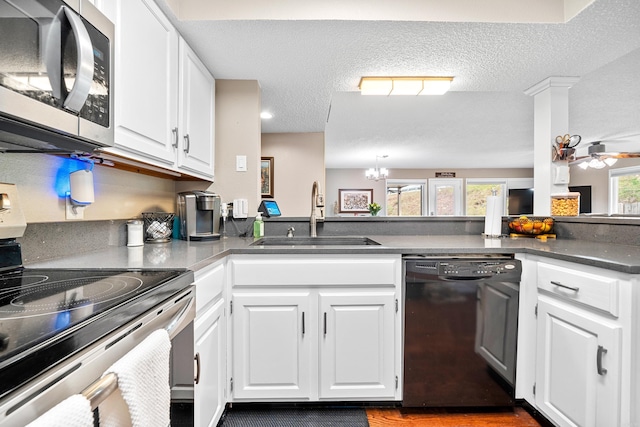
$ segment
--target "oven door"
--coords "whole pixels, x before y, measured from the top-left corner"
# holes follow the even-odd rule
[[[0,402],[0,426],[9,426],[26,425],[66,398],[89,389],[98,382],[105,370],[139,344],[154,331],[164,327],[172,339],[181,331],[193,322],[195,315],[195,291],[193,286],[189,286],[182,291],[102,339],[73,358],[38,377]],[[97,393],[89,398],[95,409],[108,395]],[[193,348],[182,347],[171,350],[188,353],[193,359]]]
[[[70,135],[83,137],[101,146],[112,144],[113,134],[110,117],[112,92],[111,83],[113,48],[113,25],[86,0],[65,1],[61,0],[0,0],[0,114]],[[87,16],[81,16],[78,11],[85,11]]]

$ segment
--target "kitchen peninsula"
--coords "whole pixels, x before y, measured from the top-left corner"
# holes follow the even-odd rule
[[[397,220],[386,218],[337,219],[324,221],[318,235],[354,235],[365,236],[381,244],[368,246],[255,246],[253,238],[232,237],[213,242],[189,242],[179,241],[136,248],[113,246],[98,251],[35,263],[36,267],[157,268],[187,268],[195,271],[197,306],[194,337],[197,349],[201,339],[214,339],[217,343],[214,361],[220,370],[215,378],[226,378],[204,405],[198,403],[198,384],[195,388],[196,419],[207,420],[218,418],[227,402],[346,401],[381,401],[398,402],[402,400],[402,303],[398,315],[389,310],[391,330],[387,331],[384,321],[379,332],[387,348],[392,347],[393,355],[380,353],[376,360],[392,359],[385,378],[375,390],[344,391],[331,395],[325,385],[327,374],[323,358],[315,359],[318,366],[302,364],[296,367],[298,373],[321,372],[293,386],[297,394],[271,387],[246,387],[246,368],[241,361],[250,355],[247,348],[239,347],[241,329],[243,307],[254,307],[266,298],[271,306],[296,306],[301,312],[311,313],[306,320],[307,333],[318,333],[321,326],[313,323],[323,310],[321,296],[330,292],[337,301],[348,296],[342,290],[349,290],[350,298],[377,298],[372,304],[392,307],[395,299],[402,301],[402,255],[513,254],[523,265],[520,293],[518,353],[515,394],[539,410],[557,425],[632,425],[640,418],[640,371],[638,366],[640,322],[640,245],[633,244],[637,219],[579,218],[558,219],[557,226],[558,238],[544,242],[531,238],[483,239],[480,234],[482,218],[465,218]],[[296,224],[296,230],[303,230],[303,218],[281,218],[266,220],[267,236],[283,236],[290,224]],[[296,341],[286,348],[294,353],[280,354],[287,360],[295,360],[294,355],[324,354],[320,347],[306,348]],[[561,384],[573,384],[582,392],[559,400],[554,391]],[[570,348],[578,351],[570,363],[583,374],[575,375],[575,369],[557,371]],[[339,281],[327,272],[337,268],[353,269]],[[550,287],[555,280],[575,290]],[[377,265],[376,276],[361,273]],[[566,421],[568,416],[581,420],[573,424]],[[267,374],[282,375],[276,368]],[[396,375],[401,386],[393,385]],[[563,336],[563,340],[552,339],[554,335]]]

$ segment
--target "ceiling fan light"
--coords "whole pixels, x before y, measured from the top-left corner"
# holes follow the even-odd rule
[[[616,158],[611,157],[604,159],[604,161],[608,166],[612,166],[616,163],[618,159]]]
[[[601,169],[605,167],[606,165],[604,162],[599,159],[595,158],[594,158],[588,162],[589,167],[596,169]]]
[[[588,169],[589,165],[589,162],[587,161],[583,161],[578,164],[578,167],[584,170]]]

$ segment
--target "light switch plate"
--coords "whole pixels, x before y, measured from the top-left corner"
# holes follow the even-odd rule
[[[247,157],[244,155],[237,155],[236,158],[236,171],[241,172],[246,172],[247,170]]]

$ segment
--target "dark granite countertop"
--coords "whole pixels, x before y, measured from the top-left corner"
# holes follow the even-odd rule
[[[640,247],[607,243],[598,243],[575,240],[549,239],[545,242],[532,238],[508,238],[486,239],[481,236],[471,235],[425,235],[413,236],[367,235],[381,244],[377,246],[252,246],[253,238],[238,238],[234,237],[210,242],[188,242],[175,240],[165,244],[154,244],[148,243],[141,247],[111,246],[103,250],[30,264],[27,266],[34,268],[130,268],[191,269],[196,271],[231,254],[399,254],[403,255],[420,254],[438,254],[451,255],[455,254],[518,253],[532,254],[632,274],[640,274]]]

